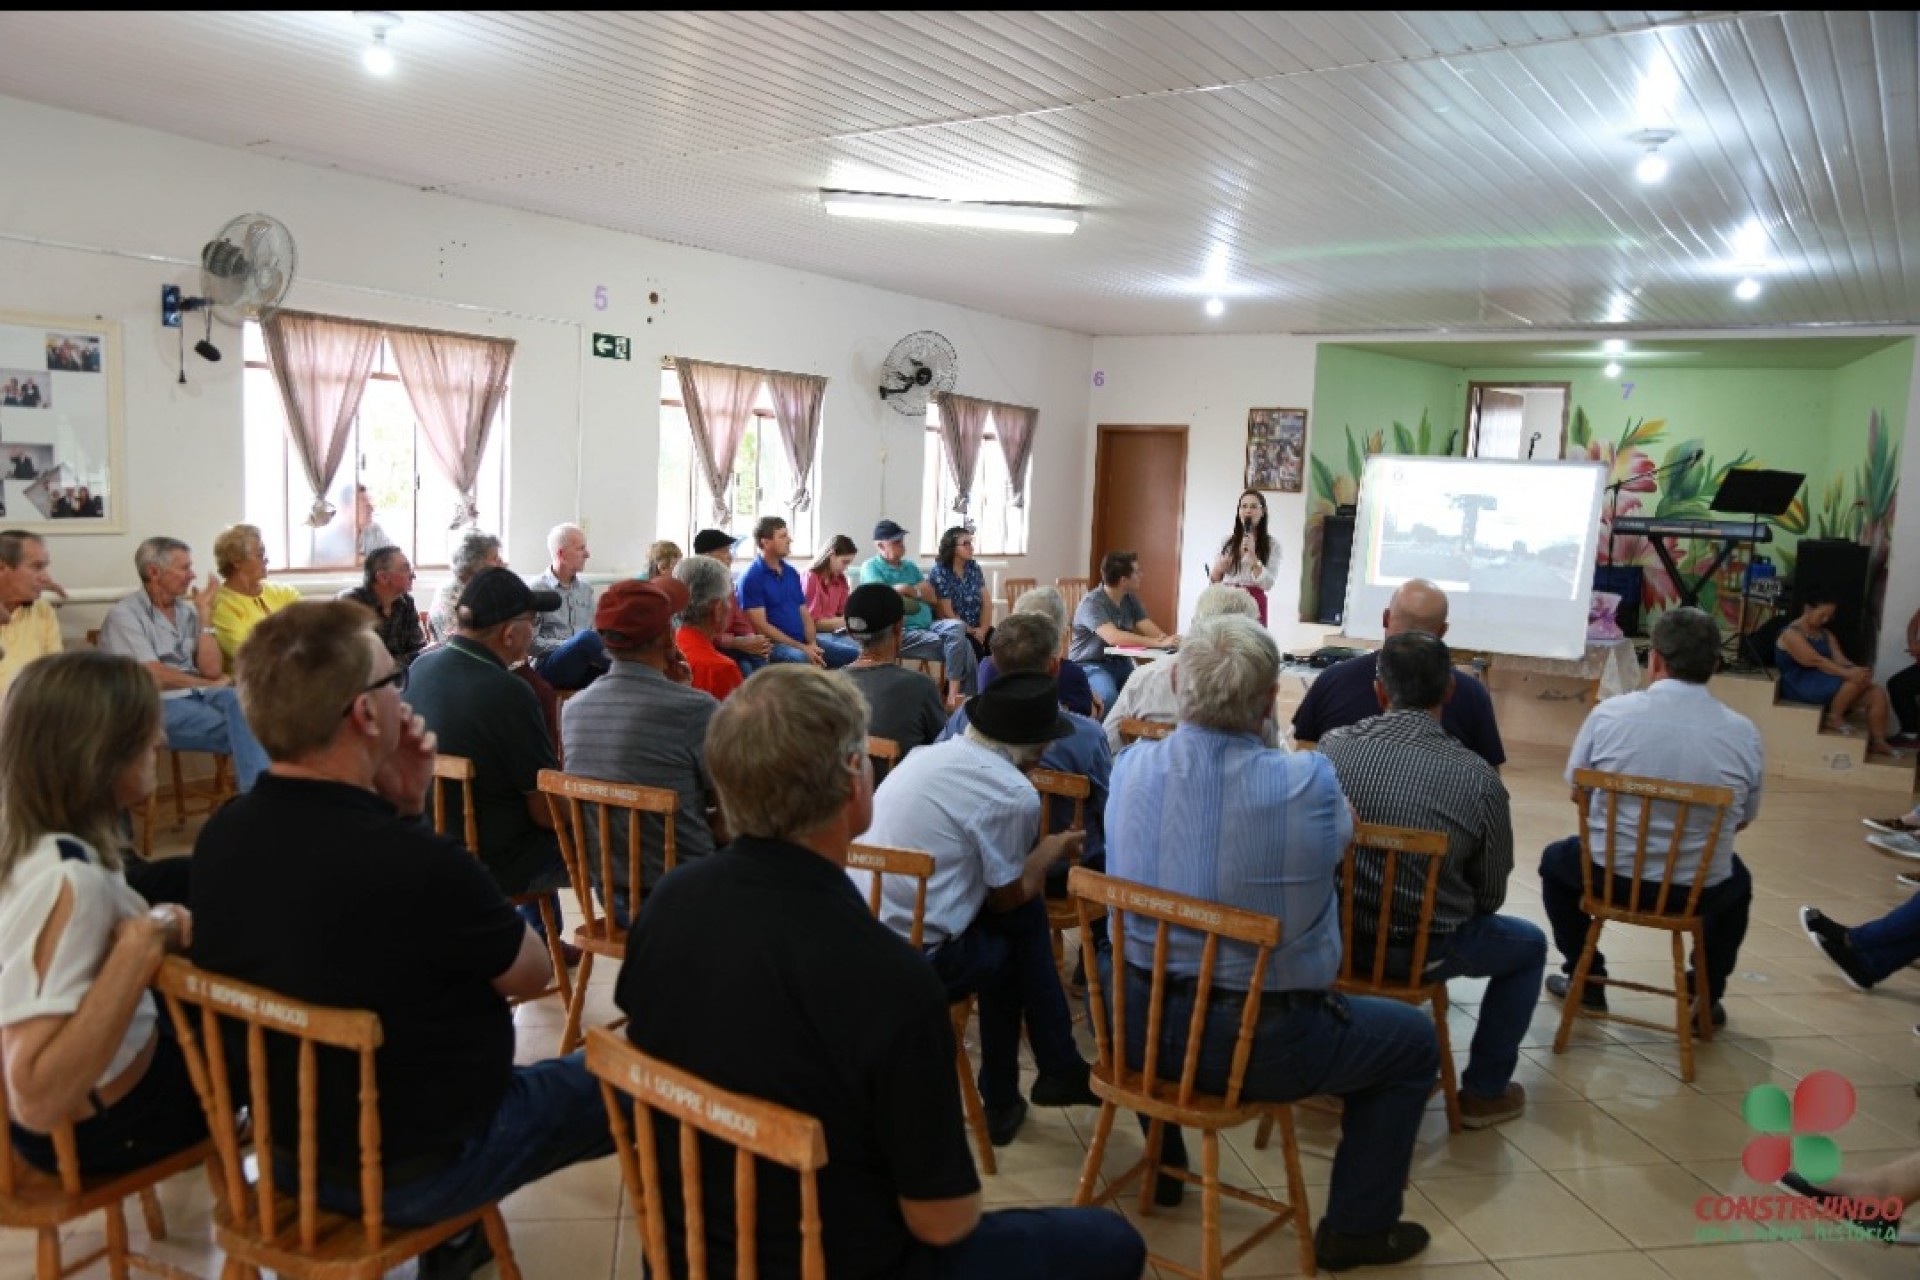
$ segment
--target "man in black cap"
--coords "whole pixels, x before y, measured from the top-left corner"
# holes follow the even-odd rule
[[[939,599],[914,560],[906,555],[905,541],[908,530],[889,519],[881,519],[872,531],[877,553],[861,567],[861,584],[880,583],[900,595],[905,611],[900,655],[906,658],[944,661],[949,695],[957,696],[975,689],[977,660],[963,621],[956,619],[935,619],[932,607]]]
[[[718,649],[739,666],[743,675],[749,675],[766,664],[772,650],[772,641],[756,631],[746,613],[740,606],[736,589],[733,593],[730,615],[716,642]],[[705,529],[696,534],[693,542],[694,554],[711,558],[732,572],[732,552],[741,539],[718,529]]]
[[[859,586],[849,593],[845,606],[846,630],[861,647],[860,658],[841,670],[855,684],[870,709],[869,734],[897,741],[903,754],[934,741],[945,723],[946,712],[939,688],[922,674],[902,668],[899,662],[904,604],[894,589],[877,583]]]
[[[442,752],[471,759],[475,770],[473,785],[480,847],[476,852],[507,896],[557,889],[568,883],[548,805],[536,786],[539,770],[557,767],[555,751],[535,693],[509,670],[529,657],[538,614],[559,608],[559,595],[549,590],[534,591],[508,567],[491,567],[474,575],[455,606],[455,631],[446,644],[421,655],[409,670],[409,702],[438,738]],[[521,911],[538,929],[538,910],[529,906]]]
[[[1049,743],[1074,731],[1059,709],[1056,680],[1040,672],[1005,674],[967,704],[969,724],[963,735],[915,751],[890,773],[875,795],[873,820],[863,839],[873,844],[927,851],[936,861],[927,889],[923,941],[951,999],[977,993],[981,1033],[980,1089],[994,1145],[1007,1145],[1018,1132],[1028,1109],[1018,1090],[1018,1053],[1022,1020],[1039,1072],[1029,1097],[1040,1106],[1093,1105],[1086,1066],[1073,1041],[1070,1013],[1055,969],[1042,895],[1048,867],[1081,851],[1083,832],[1064,832],[1039,839],[1040,795],[1025,778]],[[887,883],[881,919],[903,937],[910,929],[914,890],[897,876]]]

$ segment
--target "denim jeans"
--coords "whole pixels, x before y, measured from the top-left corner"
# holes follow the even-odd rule
[[[1556,946],[1563,954],[1562,971],[1570,975],[1584,946],[1591,918],[1581,910],[1582,864],[1593,874],[1595,892],[1599,891],[1599,867],[1586,861],[1577,835],[1557,841],[1544,849],[1540,867],[1544,905]],[[1702,917],[1710,998],[1721,1000],[1747,930],[1753,885],[1743,861],[1735,855],[1729,879],[1703,890],[1698,908]],[[1651,912],[1661,885],[1656,881],[1644,881],[1639,908]],[[1631,880],[1618,874],[1614,878],[1614,901],[1625,902],[1630,898]],[[1604,977],[1606,970],[1604,956],[1597,949],[1589,974]],[[1701,957],[1693,957],[1694,970],[1700,969]]]
[[[1002,1109],[1018,1102],[1018,1055],[1023,1015],[1037,1068],[1046,1075],[1076,1069],[1083,1063],[1073,1039],[1070,1014],[1054,964],[1044,902],[1038,897],[1004,913],[986,906],[966,932],[944,943],[930,958],[952,1001],[973,993],[978,999],[981,1045],[979,1088],[985,1106]]]
[[[163,700],[163,718],[168,748],[231,755],[239,792],[249,791],[260,773],[268,767],[269,759],[247,725],[236,691],[230,686],[197,688]]]
[[[1390,999],[1342,996],[1332,992],[1266,992],[1264,996],[1241,1094],[1247,1100],[1289,1102],[1326,1093],[1343,1099],[1342,1136],[1336,1152],[1323,1222],[1331,1232],[1374,1235],[1399,1222],[1414,1142],[1423,1111],[1438,1074],[1438,1045],[1430,1013]],[[1217,990],[1206,1019],[1198,1082],[1203,1092],[1224,1093],[1243,1007],[1238,997]],[[1162,1077],[1178,1079],[1194,1000],[1191,991],[1169,991],[1163,1017],[1160,1058]],[[1144,1060],[1145,1016],[1151,993],[1149,982],[1136,971],[1128,972],[1128,1057],[1136,1066]],[[1186,1166],[1186,1151],[1180,1132],[1169,1124],[1162,1141],[1162,1163]],[[1110,966],[1110,953],[1101,957],[1103,972]]]
[[[1133,672],[1134,664],[1132,660],[1124,657],[1108,657],[1097,660],[1082,661],[1078,664],[1085,674],[1093,693],[1100,701],[1103,706],[1112,707]]]
[[[1460,1087],[1463,1094],[1490,1099],[1502,1096],[1518,1063],[1519,1045],[1529,1025],[1541,988],[1546,959],[1546,935],[1537,925],[1519,918],[1494,914],[1472,916],[1443,941],[1436,940],[1436,960],[1430,959],[1426,976],[1431,980],[1459,977],[1488,977],[1466,1070],[1461,1075]]]
[[[1920,958],[1920,894],[1916,894],[1900,907],[1877,919],[1849,929],[1847,933],[1849,942],[1877,983]]]
[[[858,644],[839,636],[819,632],[816,636],[816,643],[821,649],[828,669],[838,669],[848,665],[859,657],[860,651]],[[773,663],[807,663],[811,661],[805,651],[797,647],[780,644],[774,644],[768,660]]]
[[[1147,1248],[1138,1231],[1118,1213],[1105,1209],[1079,1208],[1005,1209],[983,1214],[973,1232],[957,1243],[942,1247],[916,1244],[901,1273],[908,1280],[1138,1280],[1144,1269]]]
[[[612,1154],[614,1146],[597,1079],[585,1068],[583,1051],[516,1068],[507,1094],[486,1127],[465,1141],[451,1165],[437,1173],[401,1185],[384,1187],[383,1206],[386,1219],[396,1226],[422,1226],[477,1210],[548,1174],[575,1163]],[[321,1184],[320,1206],[334,1212],[357,1214],[361,1207],[357,1187]]]
[[[537,659],[534,665],[538,673],[556,690],[571,691],[583,688],[609,669],[611,660],[606,653],[603,639],[596,630],[584,629]]]
[[[977,664],[972,646],[964,624],[955,619],[940,619],[932,622],[928,628],[903,629],[900,656],[904,659],[943,660],[945,667],[946,680],[957,683],[962,690],[975,689]]]

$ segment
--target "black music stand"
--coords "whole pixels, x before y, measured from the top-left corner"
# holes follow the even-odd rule
[[[1713,511],[1747,514],[1757,526],[1762,517],[1778,516],[1790,508],[1805,479],[1805,474],[1763,469],[1736,469],[1728,472],[1710,505]],[[1741,614],[1730,643],[1736,655],[1746,630],[1752,597],[1752,576],[1750,563],[1741,575]],[[1700,582],[1705,582],[1726,558],[1736,544],[1728,540]]]

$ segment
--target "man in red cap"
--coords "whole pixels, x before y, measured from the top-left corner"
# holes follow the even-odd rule
[[[563,752],[568,772],[597,779],[667,789],[679,796],[674,829],[678,863],[706,856],[716,847],[717,807],[703,752],[707,726],[718,704],[711,695],[691,686],[689,667],[674,642],[676,616],[689,605],[689,589],[676,578],[619,581],[602,593],[593,622],[613,663],[608,672],[564,704],[562,719]],[[643,889],[650,888],[664,872],[659,818],[647,817]],[[615,911],[624,914],[624,893],[616,893]],[[625,831],[615,832],[616,847],[624,847]]]

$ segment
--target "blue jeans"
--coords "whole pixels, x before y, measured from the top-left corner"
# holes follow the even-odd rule
[[[1090,687],[1103,706],[1111,708],[1133,672],[1134,664],[1132,660],[1124,657],[1107,657],[1096,660],[1082,661],[1077,664],[1085,674]]]
[[[449,1168],[402,1185],[384,1187],[383,1206],[386,1219],[396,1226],[424,1226],[485,1207],[521,1187],[571,1164],[612,1154],[614,1146],[597,1079],[585,1068],[583,1051],[515,1068],[507,1094],[485,1128],[466,1140]],[[361,1208],[357,1187],[322,1183],[319,1198],[323,1209],[356,1215]]]
[[[556,690],[571,691],[583,688],[609,669],[611,660],[606,654],[603,638],[594,629],[584,629],[535,661],[535,669]]]
[[[268,757],[248,727],[236,691],[230,686],[196,688],[163,700],[163,718],[168,748],[226,754],[232,757],[237,786],[242,793],[250,790],[256,779],[269,765]]]
[[[860,649],[856,643],[839,636],[822,633],[816,635],[816,642],[822,651],[829,669],[837,669],[848,665],[859,657]],[[768,660],[773,663],[807,663],[811,660],[801,648],[781,644],[774,644]]]
[[[1546,936],[1539,927],[1523,919],[1496,914],[1472,916],[1443,941],[1436,940],[1437,964],[1430,958],[1426,976],[1431,980],[1458,977],[1488,977],[1467,1066],[1459,1081],[1462,1093],[1485,1099],[1499,1098],[1510,1082],[1518,1061],[1519,1047],[1539,997],[1546,959]]]
[[[1429,1012],[1394,1000],[1308,992],[1265,992],[1241,1094],[1247,1100],[1289,1102],[1325,1093],[1343,1098],[1342,1135],[1335,1157],[1323,1222],[1328,1230],[1352,1235],[1383,1232],[1399,1221],[1416,1132],[1438,1072],[1438,1044]],[[1198,1081],[1201,1091],[1224,1093],[1243,1007],[1238,995],[1216,990],[1206,1021]],[[1194,999],[1190,989],[1169,991],[1163,1017],[1160,1056],[1163,1078],[1179,1078]],[[1144,1060],[1145,1024],[1151,991],[1149,981],[1130,968],[1127,993],[1129,1058],[1136,1066]],[[1187,1166],[1186,1151],[1178,1128],[1168,1125],[1163,1138],[1162,1163]],[[1103,972],[1110,964],[1109,954],[1101,956]]]
[[[1143,1273],[1147,1247],[1137,1230],[1115,1211],[1086,1208],[1004,1209],[984,1214],[973,1231],[958,1243],[943,1247],[915,1244],[902,1271],[907,1280],[1136,1280]]]
[[[929,956],[936,974],[945,985],[950,1002],[972,993],[978,997],[981,1045],[980,1092],[985,1106],[1002,1109],[1019,1102],[1018,1055],[1023,1015],[1037,1068],[1046,1075],[1079,1069],[1083,1063],[1072,1036],[1071,1017],[1054,963],[1044,901],[1036,898],[1004,913],[985,906],[967,931],[943,944]]]
[[[956,619],[937,619],[926,628],[903,629],[900,656],[904,659],[940,660],[944,662],[946,678],[950,683],[957,683],[962,691],[976,688],[977,660],[964,624]]]
[[[1702,890],[1699,906],[1703,926],[1709,994],[1714,1002],[1723,998],[1727,980],[1737,963],[1738,950],[1747,932],[1753,885],[1743,861],[1735,855],[1729,879]],[[1543,902],[1556,945],[1563,955],[1562,972],[1571,975],[1584,945],[1591,918],[1581,910],[1583,853],[1577,835],[1547,845],[1541,860]],[[1643,881],[1640,910],[1652,911],[1660,888],[1659,881]],[[1631,879],[1617,874],[1614,878],[1614,901],[1624,903],[1631,899]],[[1590,976],[1606,976],[1604,956],[1596,949]],[[1585,869],[1593,874],[1595,893],[1599,892],[1599,867],[1588,862]],[[1692,962],[1697,973],[1703,959],[1696,955]]]
[[[1916,894],[1904,904],[1876,920],[1851,928],[1847,932],[1848,940],[1877,983],[1920,958],[1920,894]]]

